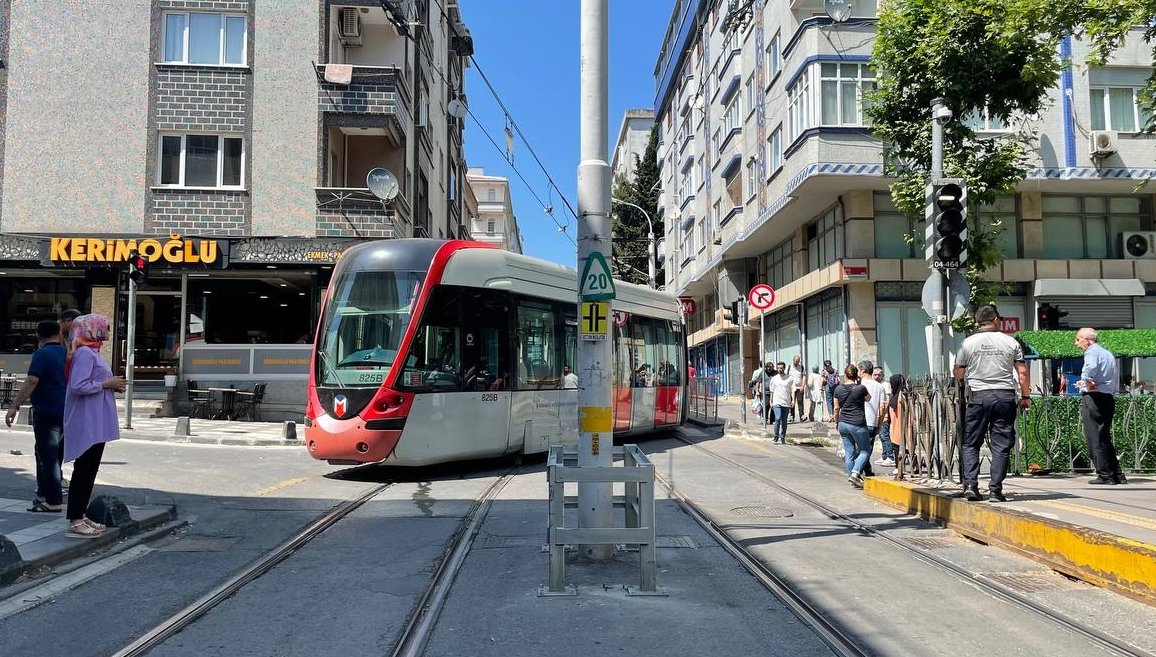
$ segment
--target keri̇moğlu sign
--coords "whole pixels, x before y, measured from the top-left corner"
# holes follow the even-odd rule
[[[121,263],[126,261],[132,251],[136,251],[151,262],[161,266],[198,265],[210,265],[223,268],[227,263],[227,243],[216,240],[183,238],[179,235],[171,235],[166,239],[149,238],[139,239],[56,237],[50,239],[46,261],[55,264],[76,264]]]

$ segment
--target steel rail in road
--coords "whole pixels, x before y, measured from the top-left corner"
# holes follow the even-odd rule
[[[1123,642],[1073,618],[1042,606],[1009,588],[985,577],[981,574],[975,574],[947,560],[925,551],[904,539],[898,538],[838,511],[816,500],[794,490],[744,465],[704,447],[681,436],[675,436],[678,440],[723,462],[815,509],[829,518],[845,523],[865,535],[880,539],[912,555],[920,561],[949,572],[994,596],[1046,619],[1056,625],[1124,657],[1156,657],[1152,653]],[[722,532],[708,518],[704,520],[711,523],[712,531]]]
[[[767,589],[778,598],[802,621],[809,626],[838,655],[845,657],[868,657],[874,654],[860,645],[827,618],[738,542],[714,523],[696,504],[670,483],[656,471],[655,476],[667,489],[687,514],[693,519],[725,549]]]
[[[355,498],[343,502],[316,519],[297,534],[247,566],[239,573],[147,632],[127,647],[115,653],[112,657],[136,657],[144,654],[198,619],[225,600],[229,598],[249,583],[266,573],[301,547],[315,538],[331,526],[394,484],[387,483],[375,487]]]
[[[390,657],[416,657],[422,654],[455,580],[489,511],[493,501],[521,469],[517,468],[508,472],[497,479],[479,495],[446,548],[444,556],[426,591],[418,602]]]

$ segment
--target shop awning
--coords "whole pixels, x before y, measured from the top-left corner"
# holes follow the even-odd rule
[[[1054,296],[1073,297],[1132,296],[1145,296],[1146,292],[1143,283],[1138,279],[1038,279],[1034,285],[1034,296],[1039,297],[1050,297]]]

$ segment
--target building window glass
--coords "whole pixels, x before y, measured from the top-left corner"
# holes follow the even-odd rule
[[[837,212],[837,208],[832,208],[815,221],[806,226],[809,271],[814,271],[833,263],[842,257],[843,248],[842,221]]]
[[[821,125],[870,125],[870,119],[864,115],[865,93],[875,88],[875,72],[866,64],[825,62],[820,64]]]
[[[89,306],[88,291],[82,272],[77,272],[77,278],[58,278],[54,275],[44,274],[45,277],[18,277],[14,271],[0,278],[0,306],[3,310],[0,314],[0,329],[3,342],[0,346],[0,354],[31,354],[38,347],[37,326],[41,321],[56,321],[63,310],[71,308],[84,309]],[[16,372],[19,366],[14,360],[6,369]]]
[[[748,78],[745,84],[744,94],[745,100],[744,111],[748,114],[754,110],[756,100],[753,86],[754,84],[754,78],[753,75]]]
[[[878,333],[878,363],[888,375],[899,372],[903,373],[911,379],[924,376],[929,372],[925,334],[928,318],[926,312],[919,301],[879,301],[876,306]]]
[[[161,140],[158,183],[163,186],[188,187],[241,187],[244,162],[243,140],[239,137],[232,137],[217,135],[162,135]]]
[[[1091,126],[1093,130],[1112,130],[1122,132],[1135,132],[1145,125],[1149,117],[1141,105],[1140,98],[1142,89],[1133,87],[1092,87],[1090,91],[1090,110]]]
[[[746,194],[748,198],[753,197],[757,191],[758,187],[757,160],[753,157],[748,160],[746,168]]]
[[[164,17],[164,62],[171,63],[210,65],[246,65],[246,53],[247,20],[245,16],[210,13],[190,12],[186,13],[166,13]]]
[[[963,119],[963,123],[977,133],[984,132],[1011,132],[1010,127],[997,116],[993,115],[989,108],[985,107],[982,112],[978,111],[973,111],[967,114]]]
[[[695,254],[694,243],[694,231],[695,227],[692,221],[683,231],[681,243],[681,248],[684,261]]]
[[[486,230],[487,234],[491,235],[495,234],[496,228],[496,220],[488,220],[486,226]]]
[[[771,80],[781,71],[780,34],[776,33],[766,48],[766,65],[768,80]]]
[[[739,94],[736,94],[725,108],[723,119],[723,136],[724,140],[729,136],[731,132],[741,128],[740,103]]]
[[[770,148],[769,173],[773,174],[779,170],[783,165],[782,148],[782,127],[780,126],[774,130],[769,140]]]
[[[794,252],[792,245],[792,239],[787,239],[766,254],[767,266],[767,283],[777,290],[794,280],[793,260]]]
[[[497,200],[497,194],[495,189],[492,188],[487,191],[487,201],[493,202]]]
[[[1142,223],[1142,210],[1139,197],[1081,197],[1045,195],[1042,200],[1044,248],[1044,256],[1049,259],[1070,258],[1121,258],[1120,237],[1123,232],[1140,230]]]
[[[837,290],[827,294],[816,295],[805,304],[805,320],[806,350],[804,363],[811,366],[820,365],[825,360],[830,360],[840,373],[846,360],[845,329],[847,323],[844,315],[843,298]],[[887,370],[889,374],[893,371]]]
[[[713,239],[713,223],[709,217],[704,217],[698,222],[699,232],[699,240],[698,251],[704,249]]]
[[[896,208],[889,193],[874,193],[874,213],[875,255],[879,258],[919,258],[922,251],[922,239],[917,239],[912,244],[907,240],[918,233],[916,225]]]
[[[795,83],[788,91],[788,142],[794,142],[810,125],[810,98],[809,71],[804,70]]]
[[[1016,210],[1015,196],[1000,196],[993,205],[982,205],[976,208],[977,216],[972,225],[981,226],[986,230],[993,230],[992,226],[998,222],[1000,233],[996,239],[996,244],[999,248],[1004,258],[1014,259],[1019,257],[1019,249],[1018,220]]]

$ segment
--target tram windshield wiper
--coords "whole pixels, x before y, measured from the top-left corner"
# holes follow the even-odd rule
[[[327,352],[323,350],[318,350],[317,353],[320,361],[325,369],[327,375],[331,375],[336,382],[338,387],[342,389],[346,388],[338,373],[331,363]]]

